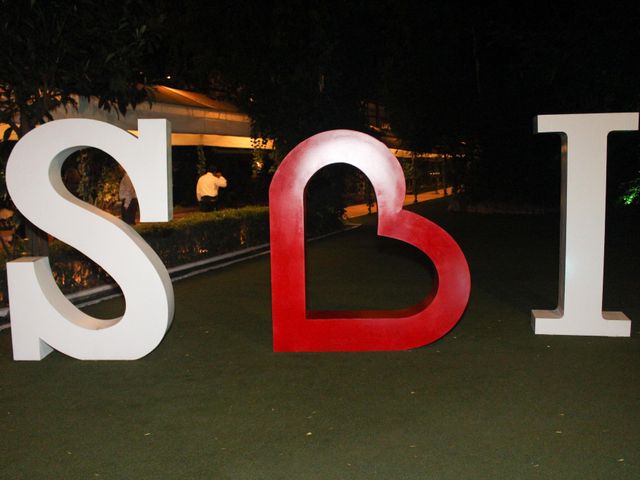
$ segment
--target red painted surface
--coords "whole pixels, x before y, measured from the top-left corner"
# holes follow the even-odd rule
[[[273,337],[275,351],[355,351],[400,350],[426,345],[442,337],[455,326],[466,308],[470,290],[470,276],[466,259],[454,239],[436,224],[418,215],[402,209],[402,203],[405,196],[405,181],[401,166],[384,144],[365,134],[346,130],[336,130],[318,134],[299,144],[283,161],[273,179],[270,189],[270,207]],[[416,247],[430,257],[437,274],[437,290],[417,305],[401,310],[307,312],[306,307],[304,224],[304,190],[307,183],[319,169],[335,163],[347,163],[359,169],[370,179],[376,194],[379,209],[378,234],[406,242]]]

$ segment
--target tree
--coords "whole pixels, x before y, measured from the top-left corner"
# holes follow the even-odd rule
[[[253,118],[255,135],[275,140],[280,158],[301,141],[318,132],[334,128],[348,128],[367,130],[362,101],[370,98],[376,87],[375,72],[382,57],[379,51],[386,33],[384,16],[391,1],[382,2],[348,1],[334,5],[316,1],[303,3],[290,0],[275,0],[260,2],[249,0],[226,0],[204,5],[197,0],[188,0],[180,5],[171,2],[166,8],[175,9],[176,25],[167,38],[164,52],[169,53],[157,64],[163,64],[165,72],[156,74],[157,78],[170,76],[176,86],[197,89],[233,102]]]
[[[163,18],[149,8],[148,2],[136,0],[113,2],[106,0],[0,0],[1,17],[0,24],[0,92],[0,122],[10,125],[3,136],[5,141],[13,131],[20,138],[38,125],[52,119],[51,112],[58,108],[75,108],[78,96],[97,97],[100,107],[108,110],[114,108],[124,115],[128,106],[134,106],[145,98],[146,92],[141,80],[145,60],[157,40]],[[47,236],[31,225],[28,233],[31,243],[29,250],[35,255],[47,255]]]
[[[465,192],[470,202],[491,201],[556,205],[559,190],[558,143],[533,134],[531,124],[534,116],[547,113],[563,113],[636,111],[640,104],[639,67],[638,63],[640,7],[637,2],[618,2],[605,5],[587,5],[577,9],[572,5],[557,4],[550,8],[538,3],[530,4],[463,6],[454,2],[434,1],[424,3],[417,11],[414,6],[389,18],[398,25],[398,41],[393,43],[392,67],[386,80],[386,103],[394,126],[410,148],[421,150],[443,145],[450,149],[465,144],[469,168]],[[620,183],[621,179],[638,169],[636,158],[636,166],[616,164],[609,176],[611,181]],[[404,72],[400,77],[392,72]]]
[[[196,0],[167,7],[181,10],[170,16],[179,22],[167,38],[166,46],[169,62],[164,58],[166,74],[156,73],[157,77],[170,76],[177,86],[197,89],[232,102],[252,117],[254,137],[274,139],[275,154],[271,161],[274,168],[294,146],[311,136],[325,130],[345,128],[363,131],[368,130],[362,102],[370,98],[375,87],[374,74],[379,56],[377,43],[384,35],[384,6],[370,7],[363,1],[349,1],[335,5],[324,2],[297,2],[290,0],[277,0],[258,2],[247,0],[222,1],[204,5]],[[342,211],[343,200],[339,193],[342,188],[343,174],[335,168],[319,174],[320,180],[309,184],[310,198],[316,196],[323,199],[318,205],[317,217],[335,217]],[[265,174],[274,169],[264,168]]]

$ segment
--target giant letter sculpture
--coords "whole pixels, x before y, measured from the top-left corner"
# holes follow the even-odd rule
[[[402,170],[397,160],[382,143],[362,133],[344,130],[337,130],[318,134],[299,144],[285,159],[274,176],[270,189],[270,212],[274,351],[332,351],[399,350],[421,346],[441,338],[456,324],[466,308],[470,290],[470,277],[467,262],[457,243],[439,226],[420,216],[402,209],[405,192],[405,182]],[[360,169],[372,182],[378,201],[378,234],[410,243],[430,257],[437,273],[437,292],[416,306],[396,311],[359,312],[355,311],[307,313],[306,306],[304,257],[304,189],[313,174],[324,167],[335,163],[347,163]]]
[[[115,126],[92,120],[68,119],[48,123],[36,128],[17,143],[7,164],[6,179],[9,192],[17,208],[36,225],[87,255],[109,272],[122,289],[126,300],[126,309],[123,317],[110,320],[96,319],[80,311],[65,298],[54,282],[47,257],[29,257],[7,263],[14,360],[40,360],[54,348],[70,356],[81,359],[137,359],[151,352],[162,339],[172,320],[174,308],[172,287],[165,265],[134,229],[117,218],[76,198],[64,187],[61,177],[61,165],[69,155],[84,146],[96,147],[108,153],[120,163],[129,174],[137,193],[141,221],[167,221],[172,217],[170,126],[166,120],[139,120],[139,139]]]
[[[554,310],[532,310],[533,327],[536,334],[607,336],[630,336],[630,320],[621,312],[602,312],[605,223],[607,135],[610,131],[638,130],[638,113],[612,113],[601,114],[544,115],[537,117],[537,132],[562,132],[562,191],[560,273],[558,307]]]

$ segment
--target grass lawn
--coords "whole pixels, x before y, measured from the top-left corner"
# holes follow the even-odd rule
[[[559,227],[557,217],[448,214],[441,200],[411,208],[441,224],[457,239],[468,259],[472,276],[472,291],[468,309],[456,328],[437,343],[405,352],[275,354],[271,348],[269,260],[267,256],[175,283],[176,315],[166,338],[153,353],[136,362],[81,362],[55,352],[40,362],[12,362],[9,330],[0,332],[0,478],[13,479],[515,479],[640,479],[640,283],[639,226],[613,222],[608,232],[604,307],[623,311],[634,320],[631,339],[534,336],[530,326],[531,308],[555,309],[557,297]],[[376,237],[373,218],[366,217],[362,228],[311,243],[308,247],[308,286],[311,309],[399,308],[416,303],[430,289],[432,280],[427,258],[409,246]],[[119,299],[94,306],[90,312],[108,317],[123,310]]]

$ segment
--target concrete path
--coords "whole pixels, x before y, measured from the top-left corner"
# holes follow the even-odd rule
[[[440,188],[439,190],[420,193],[418,195],[417,202],[416,202],[413,194],[405,196],[405,200],[403,204],[406,205],[428,201],[444,197],[444,191]],[[346,207],[345,219],[351,219],[377,212],[377,205],[375,202],[370,213],[367,204],[359,204]],[[173,218],[179,218],[199,211],[197,206],[191,207],[179,207],[174,210]],[[452,195],[452,189],[450,186],[447,190],[447,195]]]
[[[417,202],[413,194],[405,196],[405,200],[403,205],[406,205],[428,201],[444,197],[444,191],[440,189],[441,190],[424,192],[418,194]],[[374,203],[369,213],[369,207],[365,204],[354,205],[346,207],[345,217],[348,219],[352,219],[356,217],[362,216],[377,212],[377,204]],[[452,189],[450,186],[447,190],[447,195],[452,195]]]

